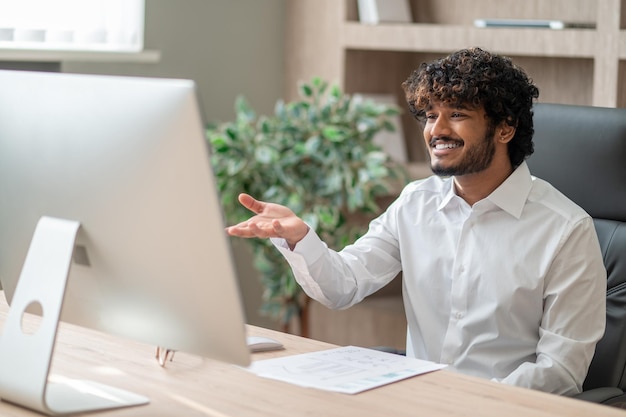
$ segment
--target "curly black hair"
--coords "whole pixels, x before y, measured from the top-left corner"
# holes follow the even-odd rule
[[[492,127],[496,126],[503,121],[517,129],[508,146],[508,154],[513,167],[518,167],[534,150],[532,138],[534,133],[532,113],[533,101],[539,96],[539,91],[523,69],[513,64],[509,58],[490,53],[479,48],[461,49],[444,58],[428,63],[423,63],[402,84],[411,114],[420,122],[424,122],[426,109],[431,101],[438,101],[454,106],[466,106],[484,109]]]

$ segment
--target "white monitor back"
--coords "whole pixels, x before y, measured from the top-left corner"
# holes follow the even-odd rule
[[[243,365],[250,361],[245,339],[244,317],[236,277],[209,158],[209,154],[193,81],[183,80],[0,71],[0,280],[8,301],[12,299],[35,226],[42,216],[79,221],[80,226],[62,312],[62,320],[106,332],[173,349]]]

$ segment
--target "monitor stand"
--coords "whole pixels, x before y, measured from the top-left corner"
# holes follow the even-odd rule
[[[60,382],[49,381],[49,373],[76,236],[80,227],[80,222],[59,219],[43,216],[37,224],[11,304],[0,342],[0,399],[50,415],[60,415],[148,404],[148,398],[126,391],[89,381],[65,379]],[[26,334],[22,326],[22,317],[28,308],[40,308],[42,317],[39,326],[32,334]]]

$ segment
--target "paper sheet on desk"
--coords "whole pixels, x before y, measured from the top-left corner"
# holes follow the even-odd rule
[[[370,349],[351,346],[337,348],[265,360],[255,361],[247,369],[259,376],[279,380],[301,386],[350,394],[354,394],[404,379],[444,368],[445,365]]]

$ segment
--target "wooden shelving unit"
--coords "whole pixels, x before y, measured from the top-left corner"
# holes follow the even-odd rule
[[[413,24],[391,24],[368,25],[358,22],[357,0],[299,0],[287,3],[286,45],[287,49],[285,88],[288,98],[296,97],[298,82],[318,75],[338,84],[348,93],[395,94],[400,105],[404,103],[400,83],[422,62],[437,58],[457,49],[476,46],[509,56],[526,70],[541,89],[539,101],[612,107],[626,107],[626,0],[530,0],[523,2],[512,0],[475,0],[470,4],[463,0],[411,0]],[[478,18],[510,18],[551,19],[595,24],[595,29],[563,29],[475,28],[472,21]],[[421,132],[413,121],[406,116],[403,121],[409,160],[422,163],[425,157],[420,140]]]
[[[387,94],[395,95],[399,104],[404,107],[404,98],[400,84],[423,62],[438,58],[458,49],[475,46],[511,57],[515,63],[523,67],[540,89],[539,102],[589,105],[609,107],[626,107],[626,0],[472,0],[410,0],[413,24],[391,24],[368,25],[359,23],[357,0],[298,0],[286,2],[286,45],[285,90],[288,99],[296,97],[298,82],[317,76],[338,84],[348,93]],[[385,328],[390,321],[389,312],[369,314],[367,326],[362,333],[348,328],[362,325],[363,312],[361,308],[348,318],[349,311],[334,314],[320,308],[312,312],[312,320],[320,321],[311,325],[312,337],[343,344],[349,343],[365,345],[380,344],[372,335],[371,327]],[[549,19],[596,24],[594,29],[565,29],[475,28],[473,22],[480,18]],[[402,118],[410,171],[415,178],[429,171],[423,167],[426,158],[420,126],[407,115]],[[400,308],[395,312],[399,321],[405,320]],[[326,329],[321,333],[314,333],[316,329]],[[371,303],[371,308],[376,309],[377,303]],[[370,323],[380,317],[380,323]],[[369,334],[362,338],[354,335]]]

